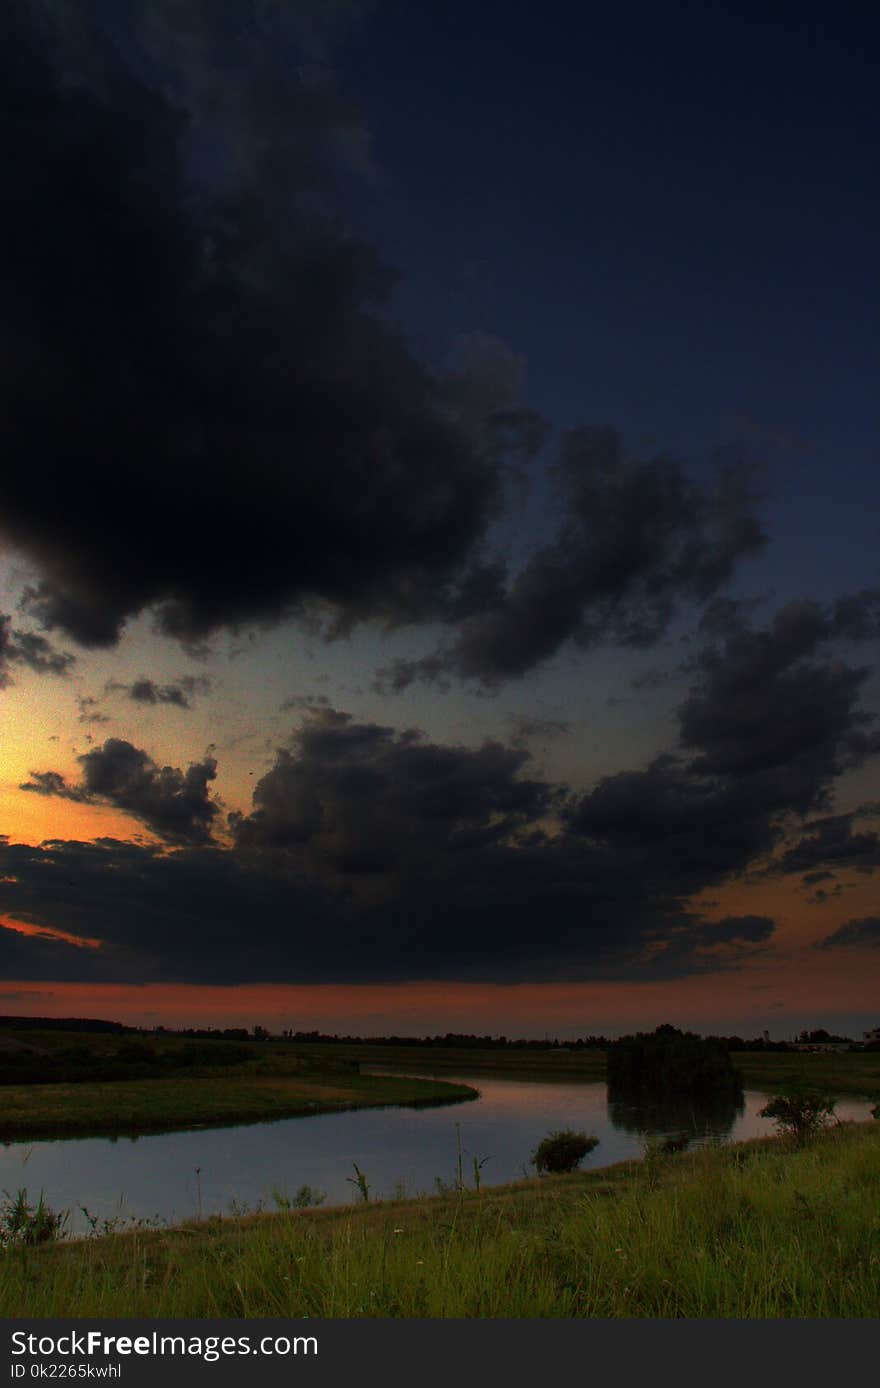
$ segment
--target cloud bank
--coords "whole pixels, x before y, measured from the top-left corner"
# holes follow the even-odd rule
[[[353,7],[261,5],[244,15],[234,3],[189,5],[185,21],[172,3],[55,4],[6,6],[0,31],[0,60],[8,111],[0,137],[10,213],[0,230],[6,327],[17,343],[1,377],[8,456],[0,486],[0,534],[34,569],[24,606],[32,618],[86,647],[113,647],[130,618],[149,610],[163,633],[194,648],[219,630],[296,620],[333,638],[366,621],[384,628],[439,622],[449,637],[436,654],[392,668],[378,682],[395,690],[418,678],[463,677],[491,686],[534,670],[567,643],[648,646],[661,637],[683,602],[707,602],[764,543],[750,473],[730,467],[702,486],[670,458],[627,459],[613,429],[569,429],[555,450],[559,521],[553,539],[516,565],[491,551],[492,527],[503,511],[508,461],[538,454],[548,426],[521,402],[522,363],[501,343],[473,333],[446,371],[420,362],[388,312],[393,278],[376,250],[347,229],[341,176],[370,167],[368,134],[337,89],[328,60],[334,32],[351,20]]]

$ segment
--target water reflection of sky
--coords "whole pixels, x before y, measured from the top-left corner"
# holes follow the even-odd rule
[[[742,1111],[718,1120],[694,1114],[691,1128],[677,1112],[668,1127],[658,1126],[657,1111],[647,1116],[609,1104],[605,1083],[550,1083],[515,1079],[453,1076],[480,1088],[478,1101],[433,1109],[361,1110],[231,1128],[210,1129],[118,1139],[96,1138],[0,1146],[0,1188],[11,1193],[25,1186],[33,1199],[42,1191],[53,1209],[71,1209],[71,1228],[82,1231],[87,1227],[81,1205],[100,1217],[151,1218],[173,1221],[260,1204],[274,1209],[273,1190],[291,1197],[304,1183],[325,1192],[328,1204],[355,1201],[354,1162],[363,1170],[375,1198],[435,1191],[435,1177],[450,1184],[456,1176],[460,1138],[465,1183],[473,1186],[473,1160],[484,1161],[480,1173],[483,1185],[497,1184],[534,1174],[528,1160],[540,1140],[552,1129],[570,1127],[598,1135],[600,1144],[585,1160],[583,1169],[601,1167],[643,1153],[645,1122],[652,1137],[691,1132],[695,1143],[721,1139],[739,1140],[772,1132],[772,1125],[757,1115],[767,1096],[747,1090]],[[836,1111],[843,1120],[869,1118],[870,1101],[840,1100]]]

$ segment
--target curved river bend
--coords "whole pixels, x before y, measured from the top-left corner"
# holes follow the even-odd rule
[[[599,1145],[583,1163],[583,1169],[600,1167],[641,1155],[647,1138],[687,1135],[688,1145],[748,1138],[772,1132],[772,1124],[756,1115],[767,1096],[746,1090],[744,1106],[699,1113],[685,1107],[640,1109],[609,1103],[605,1083],[547,1082],[461,1075],[453,1077],[480,1089],[479,1100],[431,1109],[365,1109],[228,1128],[213,1128],[127,1138],[90,1138],[10,1144],[0,1147],[0,1189],[13,1194],[24,1186],[34,1201],[42,1189],[52,1209],[70,1209],[69,1230],[80,1234],[89,1228],[81,1207],[97,1218],[145,1219],[171,1223],[202,1215],[276,1207],[275,1193],[291,1198],[303,1184],[325,1193],[327,1205],[356,1201],[354,1162],[366,1176],[373,1199],[435,1192],[437,1178],[450,1185],[456,1179],[460,1139],[464,1184],[474,1186],[473,1161],[481,1162],[482,1185],[499,1184],[535,1174],[528,1161],[540,1140],[552,1129],[572,1127],[599,1136]],[[843,1099],[836,1106],[840,1118],[862,1120],[870,1117],[870,1100]]]

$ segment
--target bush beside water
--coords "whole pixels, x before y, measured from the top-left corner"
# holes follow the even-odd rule
[[[532,1161],[539,1173],[565,1173],[575,1171],[583,1159],[587,1155],[599,1144],[599,1138],[567,1129],[552,1132],[542,1140],[532,1157]]]

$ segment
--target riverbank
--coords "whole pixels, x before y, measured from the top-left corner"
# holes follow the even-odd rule
[[[853,1318],[880,1316],[880,1251],[876,1210],[880,1204],[880,1123],[835,1125],[802,1150],[774,1138],[625,1164],[597,1171],[414,1200],[189,1223],[169,1230],[140,1230],[77,1242],[8,1249],[0,1258],[0,1314],[30,1317],[163,1317],[406,1318],[473,1317]]]
[[[260,1122],[366,1107],[439,1105],[473,1099],[479,1091],[469,1086],[431,1079],[417,1079],[402,1075],[384,1076],[316,1070],[305,1073],[228,1073],[210,1077],[178,1075],[173,1078],[106,1081],[92,1083],[5,1085],[1,1091],[0,1142],[113,1134],[121,1136]]]

